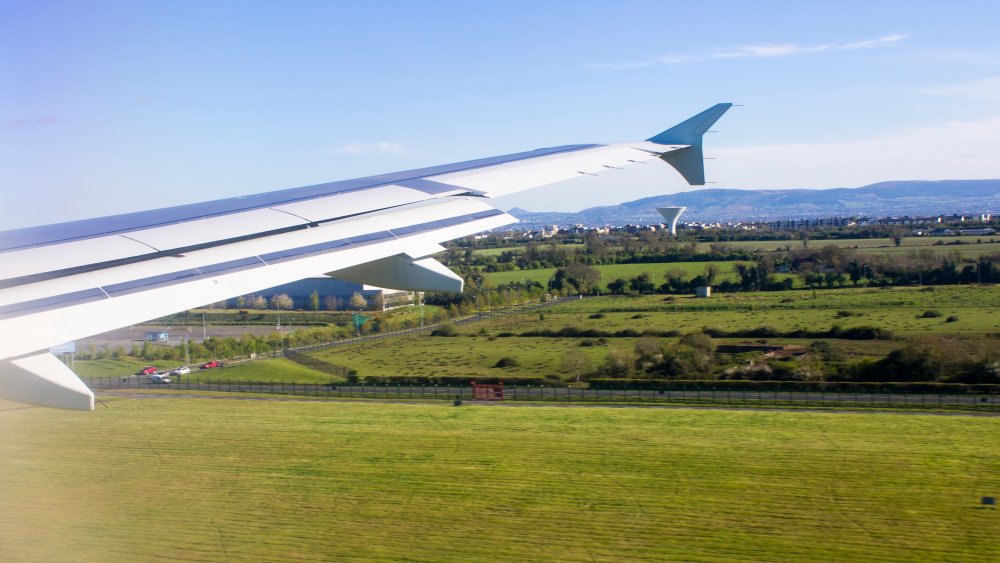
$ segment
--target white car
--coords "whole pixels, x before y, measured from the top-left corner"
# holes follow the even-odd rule
[[[191,369],[186,366],[182,366],[175,369],[170,372],[171,375],[186,375],[191,373]]]
[[[155,384],[169,384],[171,381],[169,375],[165,374],[152,374],[149,378],[149,382]]]

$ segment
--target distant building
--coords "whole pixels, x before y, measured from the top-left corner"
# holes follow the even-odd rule
[[[696,289],[696,297],[701,298],[707,298],[711,297],[711,286],[697,286]]]

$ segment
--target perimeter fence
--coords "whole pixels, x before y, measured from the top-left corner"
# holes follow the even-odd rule
[[[985,412],[1000,412],[1000,395],[975,393],[854,392],[840,391],[782,391],[665,387],[657,389],[617,388],[585,389],[561,386],[504,384],[504,401],[562,403],[694,404],[699,405],[890,408],[927,408],[975,410]],[[344,384],[308,384],[279,382],[210,380],[200,377],[183,376],[168,383],[152,383],[139,376],[85,378],[90,388],[98,391],[129,390],[192,391],[355,399],[445,401],[473,401],[473,393],[470,385]]]

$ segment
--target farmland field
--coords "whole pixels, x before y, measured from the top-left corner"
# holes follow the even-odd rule
[[[568,327],[614,332],[626,329],[687,332],[705,327],[735,331],[767,326],[779,331],[803,330],[826,331],[835,326],[846,328],[876,326],[902,337],[949,334],[977,339],[1000,331],[1000,287],[951,286],[926,291],[921,288],[823,290],[818,292],[798,291],[724,294],[708,299],[678,297],[666,302],[662,296],[589,298],[561,304],[539,315],[503,317],[459,328],[460,337],[434,337],[422,334],[335,348],[315,353],[315,357],[356,370],[363,375],[409,376],[528,377],[565,375],[561,360],[572,349],[588,357],[592,365],[599,364],[610,349],[632,350],[637,339],[628,337],[609,338],[605,346],[581,346],[587,338],[496,337],[504,333],[519,335],[525,331],[558,330]],[[834,347],[847,354],[877,358],[904,344],[896,341],[876,340],[830,340]],[[775,338],[770,343],[807,345],[812,341]],[[518,365],[502,368],[494,367],[501,358],[514,358]],[[941,317],[921,318],[928,309],[939,312]],[[719,343],[739,343],[747,340],[735,337]]]
[[[664,409],[449,407],[442,406],[186,399],[113,399],[92,414],[0,405],[0,559],[5,561],[272,560],[631,560],[990,561],[1000,548],[1000,512],[978,509],[979,497],[1000,492],[1000,417],[805,413]]]

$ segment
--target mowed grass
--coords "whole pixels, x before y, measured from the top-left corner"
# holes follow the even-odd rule
[[[284,560],[535,561],[628,560],[991,561],[1000,549],[1000,512],[978,508],[980,496],[1000,493],[1000,419],[983,417],[588,408],[507,408],[179,399],[114,400],[90,414],[39,409],[0,410],[0,559],[5,561]]]

